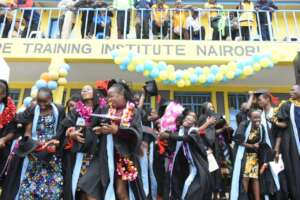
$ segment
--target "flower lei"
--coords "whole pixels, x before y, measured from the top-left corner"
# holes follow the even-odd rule
[[[127,102],[126,107],[123,111],[120,124],[121,125],[128,128],[129,126],[130,128],[130,123],[134,116],[134,110],[135,106],[134,103],[130,102]],[[111,105],[108,111],[108,115],[113,116],[115,116],[117,111],[115,108],[112,108]]]
[[[137,178],[138,172],[137,168],[134,165],[132,161],[128,158],[123,158],[121,157],[118,159],[117,166],[116,170],[118,175],[121,176],[122,180],[125,181],[133,181]]]
[[[13,101],[9,96],[7,100],[7,105],[3,111],[0,115],[0,129],[4,128],[4,126],[8,124],[8,123],[12,121],[16,114],[16,107]]]
[[[94,110],[90,107],[85,105],[84,104],[82,101],[78,101],[75,106],[75,108],[76,110],[85,121],[85,122],[89,124],[90,122],[91,124],[91,115],[93,111]]]
[[[98,104],[101,109],[105,108],[107,106],[107,102],[105,98],[99,98],[99,100]]]

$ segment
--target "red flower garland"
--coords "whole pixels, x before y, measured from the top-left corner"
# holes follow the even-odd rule
[[[4,128],[4,126],[8,124],[8,123],[12,121],[16,114],[16,107],[13,101],[9,96],[7,100],[7,105],[3,111],[0,115],[0,129]]]
[[[137,178],[138,172],[137,168],[134,165],[132,161],[128,158],[123,158],[120,156],[117,163],[117,167],[116,170],[118,175],[121,176],[122,180],[125,181],[133,181]]]

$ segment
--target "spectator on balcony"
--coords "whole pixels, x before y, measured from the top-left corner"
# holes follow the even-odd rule
[[[128,33],[129,35],[130,27],[130,22],[131,14],[130,9],[132,9],[134,5],[134,0],[113,0],[113,8],[117,10],[117,25],[118,35],[118,39],[122,39],[122,38],[126,39],[127,35]]]
[[[95,16],[93,18],[93,22],[90,28],[91,28],[89,32],[89,38],[93,37],[94,34],[97,39],[103,38],[107,38],[110,37],[111,33],[111,26],[112,22],[111,17],[113,16],[112,12],[108,10],[108,6],[106,2],[100,1],[101,2],[97,2],[94,6],[94,8],[99,9],[101,9],[95,12]]]
[[[165,0],[157,0],[157,3],[152,6],[152,20],[153,18],[152,27],[152,31],[154,35],[158,35],[158,37],[167,37],[169,25],[169,7],[165,2]]]
[[[149,39],[149,27],[151,15],[151,8],[153,4],[153,0],[135,0],[135,1],[134,5],[137,10],[136,23],[136,37],[139,39]]]
[[[22,38],[26,38],[30,36],[32,31],[37,31],[39,27],[40,19],[40,15],[37,10],[33,9],[29,9],[32,8],[34,8],[34,4],[33,0],[13,0],[15,1],[11,2],[11,8],[14,9],[18,8],[22,8],[24,9],[23,18],[24,19],[26,24],[24,29],[22,32],[21,36]]]
[[[12,19],[13,17],[10,11],[9,9],[8,11],[9,6],[9,2],[5,1],[7,0],[2,1],[2,0],[0,2],[0,24],[2,24],[2,28],[1,29],[2,33],[1,37],[3,38],[7,38],[10,30],[11,26]],[[1,31],[0,33],[1,35]]]
[[[187,17],[186,22],[186,28],[188,31],[188,36],[189,36],[191,40],[205,40],[205,29],[201,22],[201,15],[199,10],[195,9],[193,9],[190,16]]]
[[[258,31],[261,35],[261,37],[263,41],[267,40],[267,41],[271,40],[272,26],[272,13],[278,8],[274,3],[273,1],[265,0],[260,0],[256,3],[255,8],[255,10],[258,11]]]
[[[79,0],[75,5],[76,8],[79,9],[83,9],[81,19],[81,34],[82,38],[87,38],[89,34],[90,28],[93,22],[94,13],[95,13],[93,9],[92,9],[95,4],[95,0]]]
[[[78,1],[79,0],[61,0],[58,5],[58,8],[62,9],[62,15],[59,20],[60,36],[63,39],[67,39],[69,38],[73,28],[75,24],[76,13],[76,9],[75,6]]]
[[[211,28],[213,29],[213,33],[212,38],[214,40],[220,40],[221,38],[220,32],[219,29],[219,22],[222,17],[220,14],[220,12],[223,8],[224,7],[220,4],[218,4],[216,0],[208,0],[208,1],[204,6],[205,9],[209,9],[209,15]]]
[[[191,7],[189,6],[183,6],[181,0],[176,0],[175,6],[175,10],[172,14],[172,27],[173,35],[172,39],[176,39],[180,38],[181,40],[182,36],[184,39],[188,39],[188,33],[186,27],[186,20],[189,14],[189,12],[187,9]]]
[[[239,13],[239,24],[240,22],[242,40],[250,40],[250,35],[252,28],[254,20],[253,11],[254,11],[254,7],[253,3],[249,0],[243,0],[240,4],[238,8],[242,11],[240,12]]]

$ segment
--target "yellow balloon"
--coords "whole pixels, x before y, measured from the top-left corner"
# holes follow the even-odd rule
[[[261,69],[261,67],[259,63],[255,63],[253,66],[253,68],[255,72],[259,72]]]
[[[65,69],[60,69],[59,72],[59,77],[66,77],[68,75],[68,71]]]
[[[269,65],[271,61],[267,58],[265,58],[260,61],[260,65],[264,68],[268,67],[268,65]]]
[[[162,80],[158,77],[155,79],[157,83],[160,83]]]
[[[174,65],[167,65],[167,71],[171,72],[174,71],[175,71],[175,69]]]
[[[58,84],[61,86],[63,86],[67,84],[67,82],[66,78],[59,78],[58,80]]]
[[[253,74],[253,69],[250,67],[245,67],[243,71],[244,75],[249,76]]]
[[[224,77],[223,73],[217,73],[215,79],[218,83],[219,82],[222,81]]]
[[[30,94],[32,98],[36,98],[38,91],[38,89],[34,87],[31,88],[31,93]]]
[[[198,80],[199,83],[201,84],[205,83],[207,79],[205,75],[201,75]]]
[[[233,79],[235,75],[234,71],[227,71],[226,74],[225,74],[228,79]]]
[[[203,68],[203,73],[207,75],[208,74],[210,74],[210,68],[206,66]]]
[[[228,66],[226,65],[221,65],[220,68],[221,73],[222,72],[226,72],[228,68]]]
[[[234,62],[230,62],[228,66],[228,70],[233,71],[235,71],[237,68],[237,64]]]
[[[147,70],[145,70],[143,74],[145,77],[146,75],[146,77],[150,75],[150,72]]]
[[[189,80],[185,80],[185,86],[191,86],[191,81]]]
[[[137,65],[138,64],[142,64],[143,62],[141,58],[142,57],[134,57],[131,62],[131,64]]]
[[[189,70],[188,71],[190,75],[194,74],[195,73],[195,69],[191,67],[187,69]]]
[[[160,73],[159,78],[162,80],[166,80],[168,77],[168,75],[166,71],[164,71]]]
[[[115,58],[114,63],[118,65],[119,65],[124,61],[125,57],[123,56],[119,56]]]
[[[174,72],[170,73],[168,78],[169,80],[174,81],[176,78],[176,74],[177,73]]]
[[[134,72],[136,68],[135,65],[131,64],[129,65],[128,66],[128,71],[130,72]]]
[[[185,82],[182,80],[181,80],[177,82],[177,86],[181,88],[185,86]]]
[[[190,78],[191,74],[190,75],[188,71],[185,71],[183,75],[183,79],[188,80]]]
[[[54,70],[52,71],[50,71],[49,74],[49,78],[52,80],[57,80],[59,78],[59,74],[58,71]]]

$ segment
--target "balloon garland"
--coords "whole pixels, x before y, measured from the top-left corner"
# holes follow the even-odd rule
[[[30,94],[32,98],[35,98],[39,89],[44,88],[48,88],[51,90],[56,90],[59,86],[63,86],[67,84],[67,80],[66,78],[71,68],[69,64],[64,63],[59,66],[53,65],[52,65],[48,68],[48,72],[45,72],[40,75],[40,78],[31,89],[31,94]]]
[[[175,69],[174,65],[169,65],[165,62],[161,61],[157,63],[149,59],[145,59],[133,52],[122,53],[118,51],[112,51],[111,54],[115,64],[119,65],[120,69],[123,71],[135,72],[142,73],[145,77],[150,78],[162,83],[172,85],[176,85],[179,87],[189,86],[199,84],[197,85],[207,86],[218,83],[224,83],[234,79],[244,79],[266,68],[273,68],[274,64],[278,63],[280,56],[276,52],[272,53],[257,54],[240,61],[232,61],[226,64],[220,65],[221,66],[216,65],[200,67],[201,66],[186,68],[188,69]]]

